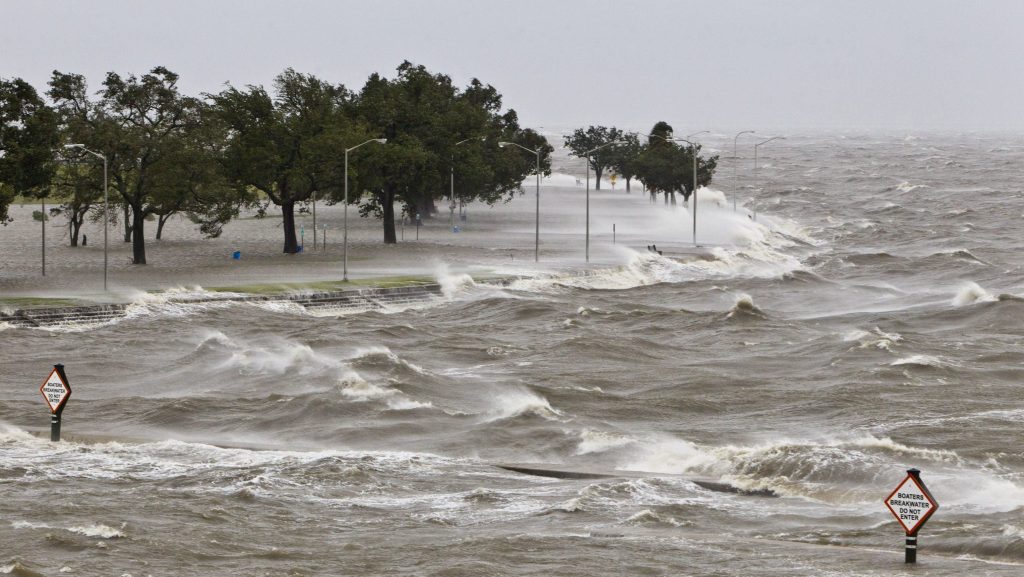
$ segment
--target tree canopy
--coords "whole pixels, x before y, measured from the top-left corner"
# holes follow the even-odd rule
[[[113,71],[107,74],[97,101],[90,101],[83,76],[55,71],[51,79],[49,95],[60,112],[65,142],[81,144],[107,158],[111,186],[125,207],[125,216],[131,218],[130,230],[134,264],[146,264],[144,226],[148,217],[172,210],[187,210],[202,222],[201,227],[207,234],[218,234],[220,224],[233,214],[220,208],[210,210],[204,204],[212,198],[199,192],[217,186],[218,173],[209,169],[209,154],[221,148],[218,144],[208,144],[205,148],[199,144],[220,136],[211,130],[203,100],[181,94],[177,85],[178,75],[163,67],[155,67],[145,75],[123,77]],[[225,199],[220,195],[215,201],[216,207],[223,207]]]
[[[511,110],[501,114],[501,97],[494,88],[475,80],[464,90],[458,89],[447,75],[431,73],[424,67],[407,61],[398,66],[396,78],[388,79],[378,74],[372,74],[355,100],[358,119],[374,137],[387,138],[387,145],[362,148],[349,173],[355,190],[370,192],[365,198],[350,193],[349,202],[363,202],[362,212],[382,216],[385,243],[396,243],[394,204],[398,201],[409,213],[430,216],[436,200],[451,196],[451,180],[454,174],[457,189],[456,198],[494,203],[515,193],[524,177],[534,170],[534,159],[498,153],[497,142],[507,139],[542,151],[542,172],[550,172],[550,154],[553,150],[539,134],[519,127],[517,115]]]
[[[595,189],[600,191],[602,175],[605,169],[614,164],[617,158],[623,158],[613,150],[617,145],[607,146],[611,143],[624,140],[625,134],[622,130],[614,127],[596,126],[590,126],[585,129],[581,128],[577,129],[565,139],[565,147],[570,149],[573,155],[582,158],[587,158],[587,151],[593,151],[589,156],[589,164],[595,175],[596,181]],[[598,150],[593,150],[598,148],[604,146]]]
[[[222,160],[225,175],[241,195],[255,190],[282,210],[284,236],[283,253],[294,253],[298,251],[294,214],[296,204],[318,196],[335,195],[343,188],[341,164],[344,145],[367,134],[355,121],[351,112],[352,96],[343,85],[334,85],[310,75],[299,73],[289,68],[275,78],[273,97],[261,86],[249,86],[242,90],[230,86],[219,94],[211,96],[215,114],[227,129],[226,145]]]
[[[626,185],[626,193],[630,192],[631,186],[631,180],[636,177],[639,168],[637,160],[642,150],[638,135],[634,133],[624,133],[620,140],[624,141],[623,143],[610,148],[609,154],[610,158],[609,163],[609,167],[624,178]]]
[[[11,80],[0,79],[0,224],[9,222],[8,207],[16,196],[40,196],[45,194],[55,173],[54,151],[59,138],[56,113],[40,97],[32,85],[19,78]]]
[[[524,178],[537,171],[537,157],[512,147],[499,148],[498,142],[511,142],[539,154],[540,174],[550,174],[552,148],[541,134],[521,127],[515,110],[505,109],[498,89],[477,79],[460,88],[449,77],[405,60],[391,77],[373,73],[358,91],[288,68],[275,78],[271,89],[252,85],[194,97],[179,92],[177,74],[159,65],[141,76],[108,73],[96,95],[90,95],[84,76],[54,71],[47,91],[51,106],[21,79],[0,82],[0,223],[9,220],[7,207],[16,195],[56,194],[63,204],[57,210],[67,216],[72,246],[87,215],[114,220],[114,213],[103,215],[95,207],[103,192],[102,163],[61,149],[59,144],[77,143],[107,159],[112,193],[123,210],[127,241],[133,242],[133,263],[146,264],[144,222],[156,217],[158,240],[171,216],[183,213],[207,236],[217,236],[243,205],[253,206],[263,216],[271,204],[281,207],[285,254],[299,251],[294,212],[319,199],[334,204],[346,201],[359,207],[361,214],[382,218],[384,243],[396,243],[396,204],[404,214],[430,218],[445,199],[453,211],[457,202],[498,203],[521,193]],[[657,122],[645,139],[612,126],[594,125],[578,129],[565,139],[565,146],[577,157],[585,157],[598,182],[609,169],[625,178],[627,192],[634,177],[673,203],[678,192],[688,200],[694,189],[694,158],[697,186],[710,184],[719,157],[701,155],[700,144],[683,144],[668,123]],[[373,139],[386,139],[386,144],[360,145]]]
[[[697,155],[697,186],[707,186],[711,181],[717,165],[718,155],[706,158],[700,158],[700,145],[681,145],[674,135],[671,125],[663,121],[655,124],[648,136],[648,143],[641,148],[634,161],[635,176],[643,182],[652,195],[659,193],[665,193],[665,201],[675,203],[675,192],[683,193],[684,200],[688,201],[694,189],[693,180],[694,155]]]

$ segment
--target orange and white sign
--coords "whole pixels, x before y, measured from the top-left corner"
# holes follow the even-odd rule
[[[914,535],[918,530],[938,508],[938,504],[933,498],[921,481],[913,475],[908,474],[907,476],[888,497],[885,502],[886,506],[905,530],[908,535]]]
[[[71,393],[71,388],[61,375],[56,366],[41,386],[40,391],[47,403],[52,413],[57,413],[68,399]]]

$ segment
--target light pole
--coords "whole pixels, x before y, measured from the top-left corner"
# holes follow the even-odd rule
[[[344,171],[344,214],[343,221],[344,225],[343,240],[343,281],[348,282],[347,271],[347,223],[348,201],[348,158],[350,152],[368,143],[375,142],[382,144],[387,142],[387,138],[380,138],[378,139],[370,139],[345,150]]]
[[[315,188],[312,192],[312,203],[313,235],[314,251],[318,250],[317,249],[317,237],[316,230],[317,232],[316,221],[316,193]]]
[[[449,228],[454,229],[454,213],[456,206],[454,195],[454,150],[451,155],[450,176],[450,224]],[[456,147],[466,142],[474,140],[485,140],[486,136],[479,136],[467,138],[458,142],[454,146]]]
[[[499,147],[502,148],[511,145],[536,155],[536,205],[535,228],[535,262],[539,262],[539,188],[541,169],[540,170],[541,149],[539,146],[536,151],[513,142],[499,142]]]
[[[682,139],[690,143],[693,150],[693,190],[692,194],[693,230],[693,245],[697,247],[696,238],[697,214],[697,144],[688,140]],[[702,134],[708,133],[711,131],[706,130],[687,135],[687,138],[692,138],[695,136]]]
[[[785,137],[777,136],[778,137],[773,137],[760,142],[756,143],[754,147],[754,192],[756,195],[758,183],[758,168],[757,159],[758,147],[774,140],[785,139]],[[752,209],[753,215],[753,220],[756,221],[756,209]]]
[[[626,141],[612,141],[584,152],[586,176],[586,246],[585,250],[586,258],[586,262],[589,262],[589,232],[590,226],[589,213],[589,175],[590,155],[599,150],[612,145],[625,144]]]
[[[738,167],[738,160],[737,145],[739,136],[746,134],[753,134],[756,132],[752,130],[748,130],[746,131],[742,131],[736,134],[734,138],[734,181],[735,185],[734,198],[734,212],[737,212],[737,198],[739,190]]]
[[[77,149],[92,155],[102,160],[104,169],[104,211],[103,215],[104,225],[104,267],[103,271],[104,291],[108,291],[108,224],[109,220],[108,209],[108,164],[106,156],[102,154],[88,149],[82,144],[68,144],[63,147],[66,149]]]

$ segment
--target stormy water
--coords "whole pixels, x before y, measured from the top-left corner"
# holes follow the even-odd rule
[[[1021,233],[1024,138],[993,135],[881,135],[835,133],[787,139],[762,159],[756,188],[744,156],[735,213],[730,144],[723,145],[721,171],[699,207],[706,258],[687,258],[689,213],[618,190],[613,194],[673,225],[677,237],[660,230],[600,245],[618,261],[570,271],[579,254],[560,256],[566,263],[497,287],[457,272],[440,273],[445,295],[416,305],[365,311],[306,310],[296,304],[139,302],[125,319],[95,325],[0,330],[4,371],[0,400],[0,573],[23,575],[780,575],[1018,575],[1024,572],[1024,397],[1020,394],[1024,363],[1024,240]],[[882,503],[911,467],[917,467],[941,507],[921,532],[918,569],[903,565],[903,533]],[[68,440],[50,444],[39,384],[53,362],[64,362],[75,390],[62,424]],[[568,479],[525,475],[495,466],[526,463],[612,476]],[[773,497],[716,490],[692,481],[707,480]]]

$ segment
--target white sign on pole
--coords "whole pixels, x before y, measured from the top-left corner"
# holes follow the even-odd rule
[[[49,406],[52,413],[56,413],[66,401],[71,393],[70,387],[64,380],[57,369],[55,367],[50,374],[40,387],[40,391]]]
[[[908,475],[886,499],[885,504],[897,520],[903,527],[908,535],[914,535],[929,517],[938,509],[938,505],[927,490],[922,486],[921,482],[912,475]]]

